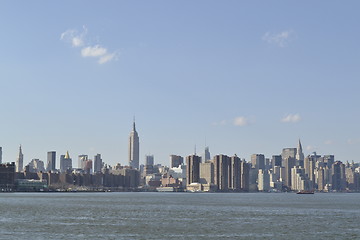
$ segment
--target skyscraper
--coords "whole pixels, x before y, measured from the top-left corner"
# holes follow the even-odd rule
[[[56,153],[55,151],[51,151],[47,153],[47,166],[46,170],[48,171],[52,171],[56,170]]]
[[[60,160],[60,171],[62,172],[66,172],[67,170],[71,170],[72,168],[72,160],[69,155],[68,151],[67,151],[66,155],[61,155]]]
[[[135,121],[134,119],[133,125],[133,129],[130,134],[129,141],[129,164],[132,168],[137,169],[139,169],[139,137],[135,127]]]
[[[303,167],[304,165],[304,156],[301,143],[300,139],[299,139],[297,148],[296,155],[297,166],[299,166]]]
[[[145,158],[146,162],[145,160],[145,165],[148,166],[154,165],[154,156],[152,155],[146,155]]]
[[[251,158],[252,168],[256,168],[256,170],[262,169],[265,170],[265,156],[262,154],[255,154],[251,155]]]
[[[88,155],[79,155],[78,158],[78,167],[79,169],[83,169],[83,170],[85,169],[86,163],[88,160]]]
[[[98,154],[94,156],[94,173],[102,172],[101,171],[102,167],[102,163],[101,154]]]
[[[2,147],[0,147],[0,165],[2,162]]]
[[[211,160],[211,155],[210,154],[209,147],[205,147],[204,162],[207,162]]]
[[[200,165],[201,159],[199,156],[195,155],[191,155],[187,157],[186,158],[186,162],[187,166],[186,173],[186,177],[187,185],[189,185],[192,183],[196,183],[200,182]]]
[[[23,156],[21,144],[19,148],[19,152],[16,162],[16,172],[21,172],[23,169]]]
[[[176,168],[183,164],[183,157],[176,155],[170,155],[170,167],[172,168]]]

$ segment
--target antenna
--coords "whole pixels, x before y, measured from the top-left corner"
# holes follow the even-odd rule
[[[194,154],[195,156],[196,154],[196,145],[195,143]]]

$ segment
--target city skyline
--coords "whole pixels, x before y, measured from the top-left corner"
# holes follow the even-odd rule
[[[335,155],[337,160],[359,162],[357,150],[360,145],[360,114],[355,104],[360,101],[360,88],[358,67],[360,34],[355,30],[360,19],[356,11],[360,5],[357,1],[348,1],[345,5],[335,1],[306,3],[300,2],[229,2],[203,1],[186,3],[159,1],[136,3],[128,1],[102,3],[98,2],[24,3],[9,2],[3,2],[0,12],[0,24],[3,34],[1,50],[3,56],[0,60],[1,117],[0,124],[2,155],[2,162],[14,162],[18,156],[19,144],[23,147],[24,165],[34,158],[46,162],[48,151],[57,151],[56,165],[58,169],[59,157],[69,151],[74,161],[78,155],[86,154],[92,157],[99,153],[104,162],[114,166],[117,162],[128,165],[128,134],[132,116],[136,115],[141,144],[139,160],[144,163],[146,155],[153,154],[155,163],[169,164],[169,155],[189,156],[196,145],[200,153],[208,145],[212,154],[235,154],[249,161],[252,154],[263,154],[267,157],[279,154],[283,148],[296,147],[296,139],[302,139],[304,156],[315,152]]]

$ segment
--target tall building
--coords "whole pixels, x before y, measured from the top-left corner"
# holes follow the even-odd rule
[[[0,147],[0,165],[2,162],[2,147]]]
[[[291,170],[295,165],[296,167],[296,159],[292,157],[288,157],[284,159],[283,160],[283,166],[285,169],[285,175],[283,181],[284,179],[284,185],[288,187],[289,188],[291,188]]]
[[[129,141],[129,164],[132,168],[137,169],[139,169],[139,138],[138,134],[136,130],[135,124],[135,120],[134,119],[133,125],[133,129],[130,134]]]
[[[235,155],[230,158],[229,165],[229,189],[236,191],[239,191],[241,188],[241,162],[240,158]]]
[[[211,161],[209,162],[200,163],[200,183],[203,184],[213,184],[214,182],[214,166],[212,162]]]
[[[249,187],[250,183],[249,184],[250,176],[250,169],[251,167],[249,163],[245,162],[245,160],[244,160],[242,161],[241,162],[241,190],[244,191],[248,192],[249,191]]]
[[[277,166],[281,167],[282,165],[282,159],[281,155],[273,155],[271,161],[272,168],[275,169],[273,168]]]
[[[88,161],[88,155],[79,155],[78,158],[78,168],[83,169],[85,169],[86,162]]]
[[[337,191],[341,191],[345,190],[346,185],[345,166],[341,161],[336,161],[332,166],[332,189]]]
[[[281,163],[284,163],[284,159],[288,158],[289,157],[296,159],[296,157],[297,149],[295,148],[285,148],[282,150],[282,154],[281,154],[283,162]],[[283,167],[283,164],[282,165]]]
[[[258,171],[258,190],[260,191],[264,191],[266,192],[270,190],[270,176],[268,172],[268,170],[264,170],[260,169]]]
[[[21,144],[19,148],[19,153],[17,158],[15,166],[16,168],[16,172],[21,172],[23,169],[23,160],[24,156],[23,156]]]
[[[56,169],[56,153],[55,151],[51,151],[47,153],[47,166],[46,170],[49,171],[55,171]]]
[[[61,172],[65,172],[69,170],[72,170],[72,160],[69,155],[68,150],[66,154],[67,155],[61,155],[60,160],[60,170]]]
[[[200,167],[201,157],[196,155],[191,155],[187,157],[186,158],[186,162],[187,166],[186,173],[186,177],[187,185],[189,185],[192,183],[199,183],[200,181]]]
[[[258,170],[261,169],[265,170],[265,156],[262,154],[255,154],[251,155],[251,160],[252,168],[254,168]]]
[[[229,188],[229,173],[230,157],[226,155],[217,155],[213,158],[214,168],[214,184],[217,185],[217,189],[221,191],[227,191]]]
[[[150,166],[154,165],[154,156],[152,155],[146,155],[145,158],[145,164],[146,166]]]
[[[183,164],[183,157],[176,155],[170,155],[170,167],[172,168],[176,168]]]
[[[98,154],[94,156],[94,173],[96,173],[101,172],[102,166],[103,165],[102,161],[101,154]]]
[[[211,157],[208,145],[207,147],[205,147],[204,162],[207,162],[211,160]]]
[[[304,165],[304,156],[301,143],[300,139],[299,139],[297,148],[296,153],[297,166],[299,166],[303,167]]]

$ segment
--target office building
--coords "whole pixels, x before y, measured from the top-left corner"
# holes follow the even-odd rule
[[[192,183],[199,183],[200,181],[200,167],[201,157],[196,155],[191,155],[187,157],[186,158],[186,163],[187,167],[186,172],[186,177],[187,185],[189,185]]]
[[[341,191],[345,190],[346,184],[345,165],[340,161],[336,161],[332,166],[332,189],[336,191]]]
[[[71,160],[68,150],[66,154],[67,155],[61,155],[60,160],[60,171],[63,173],[69,171],[67,170],[72,170],[72,158]]]
[[[219,191],[227,191],[229,188],[229,172],[230,158],[229,156],[220,154],[222,155],[217,155],[213,158],[214,168],[214,183]]]
[[[98,173],[101,172],[103,164],[101,156],[101,154],[98,154],[94,156],[94,173]]]
[[[288,187],[290,190],[291,186],[291,170],[295,165],[296,167],[296,159],[293,157],[288,157],[284,159],[283,160],[283,165],[285,169],[285,175],[283,179],[284,183],[284,186]]]
[[[207,162],[211,160],[211,157],[208,145],[206,148],[205,146],[204,160],[204,162]]]
[[[214,182],[214,164],[211,162],[203,162],[205,163],[200,163],[200,183],[203,184],[213,184]]]
[[[267,192],[270,190],[270,176],[267,170],[258,169],[258,191],[262,191]]]
[[[229,184],[228,188],[234,191],[240,191],[241,187],[241,159],[235,155],[230,158],[229,165]]]
[[[135,169],[139,169],[139,138],[138,134],[136,130],[135,123],[135,119],[133,123],[133,128],[130,134],[129,141],[129,166],[130,166]]]
[[[49,171],[55,171],[56,169],[56,153],[55,151],[51,151],[47,153],[47,166],[46,170]]]
[[[176,168],[183,164],[183,157],[176,155],[170,155],[170,167],[172,168]]]
[[[16,161],[15,165],[16,169],[16,172],[22,172],[23,170],[23,164],[24,156],[22,152],[22,148],[20,144],[19,151],[19,153],[17,158]]]
[[[88,155],[79,155],[78,158],[78,168],[81,169],[85,169],[86,161],[88,161]]]
[[[0,147],[0,165],[2,162],[2,147]]]
[[[282,165],[282,156],[280,155],[273,155],[271,161],[271,166],[274,170],[274,167],[278,166],[281,167]]]
[[[296,159],[296,157],[297,149],[295,148],[284,148],[282,151],[282,155],[281,153],[282,159],[282,163],[283,163],[285,162],[283,161],[289,157]],[[284,166],[283,164],[281,165]]]
[[[251,155],[251,160],[252,168],[255,168],[257,170],[261,169],[265,170],[265,156],[262,154],[255,154]]]
[[[145,166],[153,166],[154,164],[154,156],[152,155],[146,155],[145,158]]]

